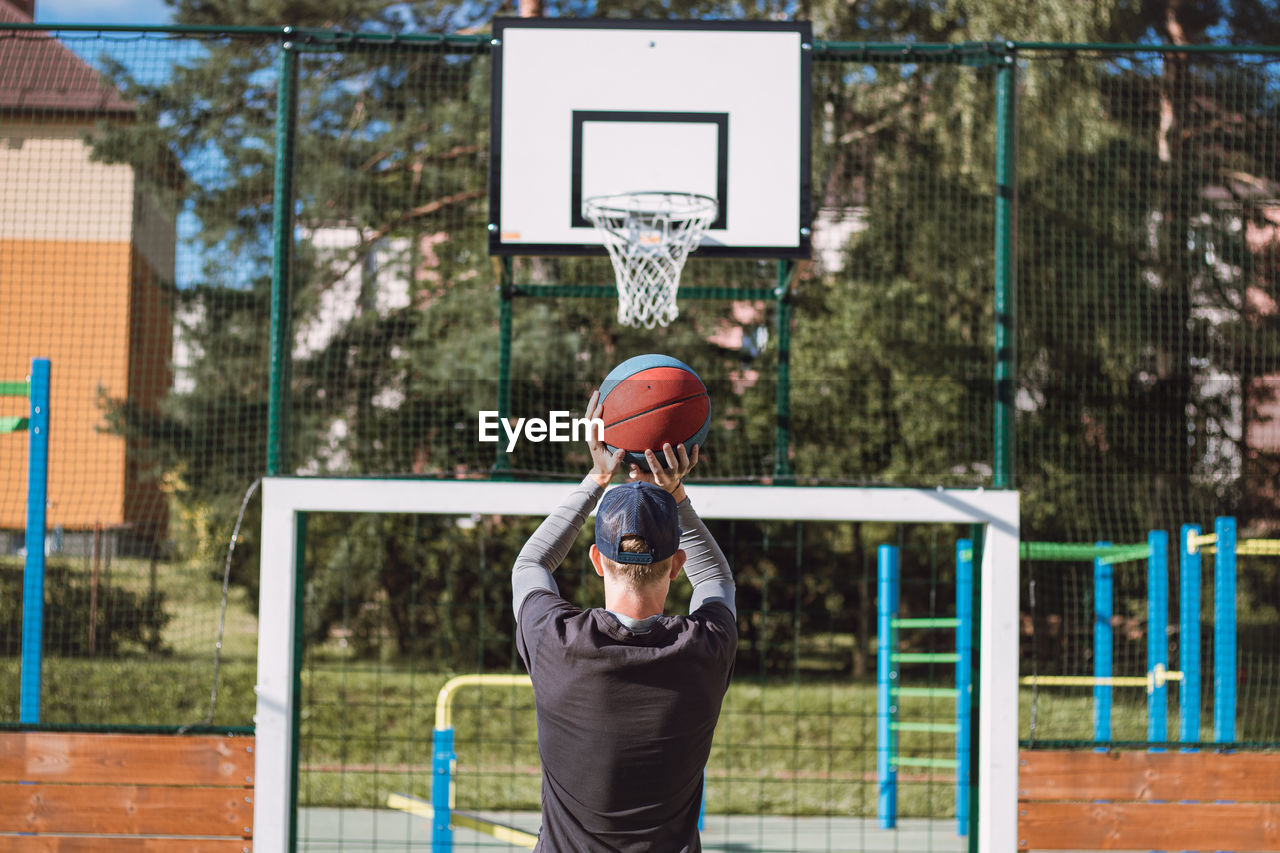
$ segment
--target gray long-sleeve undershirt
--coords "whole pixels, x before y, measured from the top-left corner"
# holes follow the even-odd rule
[[[553,573],[563,561],[590,513],[595,507],[605,490],[587,476],[537,528],[521,550],[513,566],[512,579],[514,612],[518,616],[525,598],[535,590],[544,589],[559,594]],[[682,534],[680,546],[686,553],[685,573],[693,586],[690,614],[707,602],[719,601],[725,604],[736,617],[735,588],[731,570],[722,551],[686,497],[677,507]]]

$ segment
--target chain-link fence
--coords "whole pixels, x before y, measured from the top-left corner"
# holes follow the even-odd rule
[[[995,44],[916,46],[815,43],[812,84],[814,259],[801,263],[691,258],[682,284],[707,297],[686,301],[671,328],[641,332],[616,326],[605,258],[522,257],[496,264],[486,249],[490,50],[487,36],[386,37],[267,29],[111,31],[4,26],[0,51],[0,380],[22,380],[35,356],[50,359],[48,721],[180,723],[205,716],[226,573],[230,582],[221,721],[250,720],[257,509],[251,500],[232,560],[226,547],[247,489],[264,473],[576,480],[589,461],[574,444],[522,443],[512,452],[478,440],[477,412],[502,409],[517,417],[581,408],[611,366],[638,352],[666,352],[695,367],[711,389],[713,420],[698,478],[705,482],[1015,487],[1022,492],[1024,540],[1142,542],[1148,530],[1234,515],[1244,535],[1266,535],[1277,519],[1280,391],[1280,124],[1275,107],[1280,55],[1254,50]],[[4,717],[15,717],[22,533],[25,522],[27,441],[18,433],[0,435],[3,614]],[[152,664],[173,687],[165,702],[137,702],[84,676],[102,659]],[[1240,582],[1272,648],[1275,618],[1262,609],[1276,569],[1260,556]],[[0,417],[21,415],[22,398],[0,398]]]

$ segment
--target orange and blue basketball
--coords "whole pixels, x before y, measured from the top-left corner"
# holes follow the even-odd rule
[[[643,452],[650,448],[662,459],[662,446],[669,442],[673,447],[682,444],[689,450],[705,441],[710,426],[710,403],[707,388],[694,370],[680,360],[662,354],[646,354],[627,359],[609,372],[600,388],[605,443],[611,450],[624,449],[628,461],[648,470]]]

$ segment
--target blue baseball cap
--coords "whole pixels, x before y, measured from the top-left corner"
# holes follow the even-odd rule
[[[616,563],[633,564],[650,564],[670,558],[678,549],[682,531],[679,526],[677,505],[672,495],[662,488],[645,480],[616,485],[609,489],[601,500],[597,513],[595,531],[595,544],[603,555]],[[622,541],[625,536],[641,536],[650,549],[647,553],[634,553],[622,550]]]

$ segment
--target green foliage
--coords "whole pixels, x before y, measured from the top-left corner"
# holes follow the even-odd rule
[[[1262,120],[1267,109],[1244,66],[1223,75],[1214,63],[1168,62],[1162,73],[1137,61],[1109,66],[1081,65],[1069,59],[1033,67],[1029,76],[1036,91],[1066,84],[1086,86],[1109,121],[1065,130],[1054,121],[1024,161],[1021,280],[1031,283],[1020,295],[1022,388],[1028,402],[1019,422],[1023,479],[1031,528],[1046,538],[1135,538],[1154,526],[1174,530],[1182,520],[1243,511],[1275,462],[1274,455],[1222,436],[1225,425],[1237,419],[1262,425],[1254,371],[1276,362],[1273,333],[1259,333],[1276,318],[1251,316],[1251,294],[1275,290],[1276,280],[1256,265],[1261,259],[1240,236],[1256,204],[1231,175],[1275,174],[1275,164],[1255,142],[1273,137],[1277,127],[1228,127],[1190,104],[1198,100]],[[1091,490],[1110,498],[1092,507],[1068,501]],[[1176,123],[1176,130],[1161,131],[1157,113]],[[1241,458],[1248,460],[1240,478],[1230,473]]]
[[[54,656],[100,658],[162,650],[161,633],[169,620],[163,593],[141,593],[100,579],[95,591],[91,574],[64,561],[49,560],[45,569],[43,634],[45,639],[46,654]],[[0,655],[18,655],[21,649],[24,579],[23,569],[7,562],[0,566]]]
[[[181,726],[203,721],[209,712],[212,664],[196,668],[179,659],[143,659],[128,657],[105,660],[47,657],[42,672],[41,721],[46,724],[83,724]],[[228,661],[220,669],[218,706],[214,721],[215,725],[252,726],[255,709],[256,664],[252,661]],[[19,692],[15,689],[0,692],[0,720],[18,721]],[[17,685],[19,681],[19,659],[0,657],[0,684]]]
[[[518,670],[509,582],[510,567],[540,518],[312,514],[308,520],[305,619],[306,643],[322,661],[401,663],[411,661],[455,672]],[[713,520],[707,524],[734,568],[739,618],[738,672],[771,677],[865,677],[874,668],[876,545],[895,543],[902,549],[902,613],[934,616],[954,613],[954,548],[956,538],[968,531],[938,525],[808,524]],[[603,588],[586,555],[594,533],[590,521],[555,576],[562,596],[582,608],[602,606]],[[686,612],[692,588],[683,576],[672,586],[667,613]],[[939,642],[917,650],[946,650],[952,636],[908,639],[911,644]]]
[[[486,519],[475,520],[428,516],[357,516],[349,518],[319,516],[309,525],[308,585],[305,611],[307,642],[319,647],[334,640],[344,656],[423,660],[461,671],[482,670],[510,664],[514,627],[508,578],[512,558],[537,521]]]

